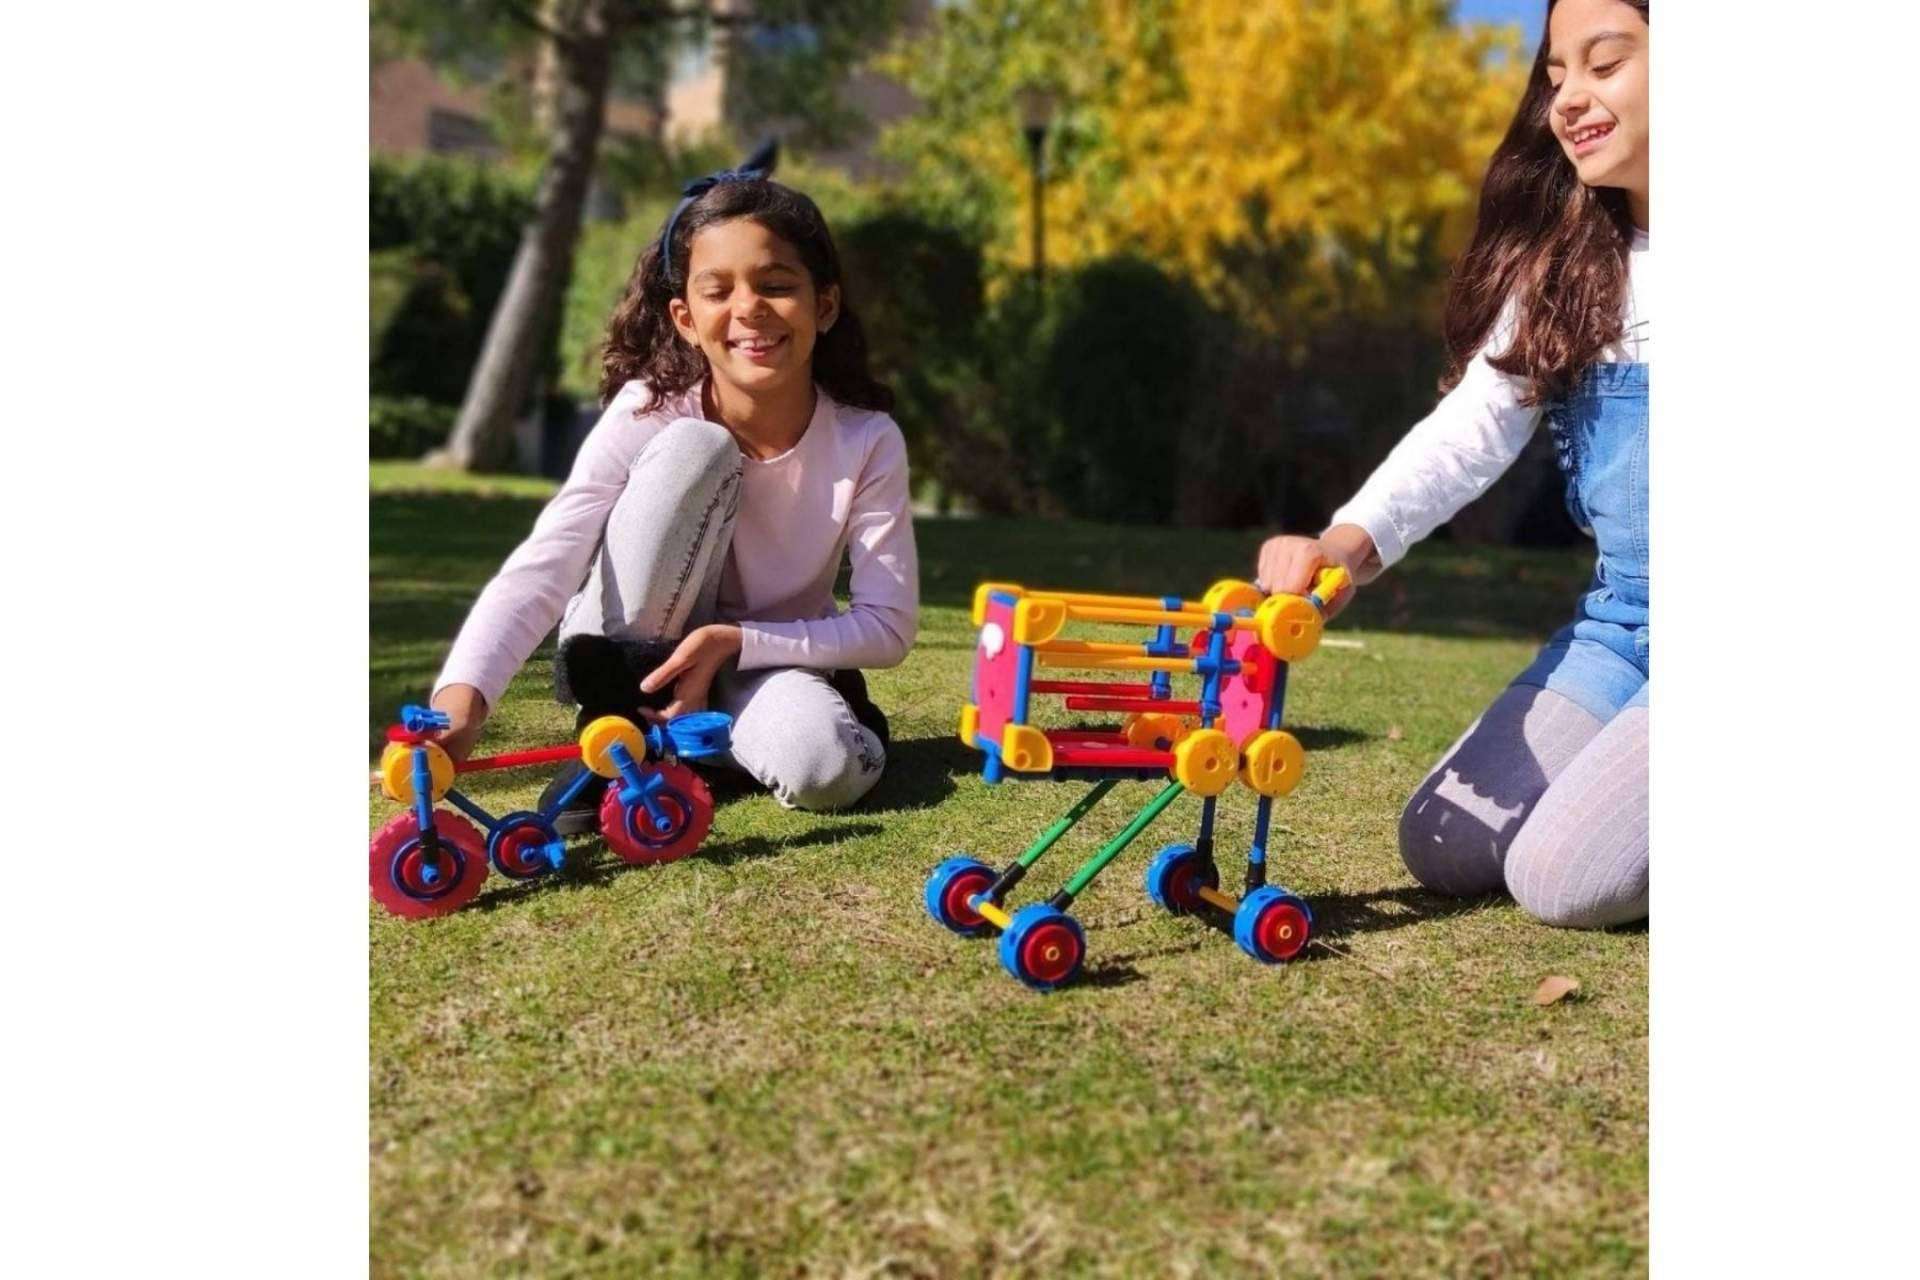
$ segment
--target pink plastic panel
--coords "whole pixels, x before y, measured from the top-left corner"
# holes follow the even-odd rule
[[[1250,630],[1236,630],[1229,635],[1228,654],[1243,664],[1241,671],[1225,679],[1222,695],[1222,727],[1236,746],[1242,746],[1256,733],[1264,729],[1272,706],[1272,699],[1279,663]]]
[[[1019,648],[1012,639],[1013,606],[995,598],[989,600],[985,619],[977,639],[973,685],[975,702],[979,709],[977,733],[981,739],[999,744],[1003,728],[1016,714],[1015,695]]]

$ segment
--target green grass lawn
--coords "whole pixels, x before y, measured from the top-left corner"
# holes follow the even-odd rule
[[[1289,966],[1260,967],[1207,925],[1154,910],[1140,883],[1151,850],[1192,833],[1200,802],[1183,798],[1076,903],[1090,951],[1079,985],[1041,997],[1006,976],[988,942],[951,936],[927,919],[919,897],[928,868],[958,850],[1001,864],[1079,796],[1083,786],[986,785],[953,732],[974,642],[966,605],[980,578],[1080,589],[1196,594],[1217,577],[1249,575],[1256,534],[932,519],[919,525],[924,604],[919,644],[903,666],[870,676],[897,738],[884,780],[857,810],[827,817],[782,811],[769,797],[726,787],[705,848],[665,868],[628,868],[593,845],[588,867],[562,880],[516,886],[494,875],[476,905],[445,919],[409,925],[370,907],[372,1263],[376,1275],[1607,1275],[1646,1267],[1648,944],[1646,932],[1568,933],[1532,925],[1511,903],[1446,901],[1414,889],[1394,850],[1398,809],[1429,765],[1560,621],[1586,574],[1583,556],[1421,549],[1341,618],[1330,634],[1363,647],[1325,647],[1293,672],[1286,720],[1309,749],[1306,781],[1276,809],[1272,875],[1313,902],[1323,943]],[[400,701],[423,696],[473,595],[532,522],[549,488],[526,480],[448,482],[405,466],[373,468],[369,744]],[[550,699],[550,645],[518,678],[491,722],[483,751],[566,741],[572,715]],[[1154,784],[1127,783],[1036,868],[1016,898],[1043,897],[1154,793]],[[1251,796],[1237,785],[1221,808],[1220,858],[1231,889],[1251,831]],[[477,774],[470,792],[490,810],[532,806],[543,775]],[[1578,997],[1543,1010],[1529,998],[1549,973],[1579,979]]]

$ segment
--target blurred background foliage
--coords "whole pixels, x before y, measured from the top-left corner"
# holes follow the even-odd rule
[[[1448,263],[1469,234],[1480,173],[1517,100],[1524,66],[1518,30],[1461,23],[1447,0],[971,0],[941,4],[874,4],[860,69],[910,93],[912,108],[867,131],[860,164],[833,150],[862,135],[858,112],[819,88],[829,62],[855,58],[844,27],[829,51],[800,27],[731,43],[727,125],[693,137],[609,137],[596,160],[597,211],[584,222],[555,318],[535,412],[563,421],[575,444],[598,399],[598,350],[607,317],[686,179],[733,163],[761,135],[783,138],[780,179],[813,195],[832,224],[879,374],[894,387],[921,497],[930,507],[1155,523],[1315,529],[1434,401],[1442,359],[1438,314]],[[373,451],[403,456],[446,432],[527,220],[539,164],[524,92],[494,90],[500,146],[490,158],[373,161]],[[1568,536],[1548,456],[1537,452],[1450,530],[1470,539],[1553,543]],[[1042,141],[1046,276],[1037,280],[1032,261],[1033,158],[1016,103],[1039,88],[1053,107]],[[625,73],[657,98],[672,58],[660,49],[623,54]]]

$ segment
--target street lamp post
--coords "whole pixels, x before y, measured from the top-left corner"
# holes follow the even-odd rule
[[[1032,211],[1032,250],[1033,270],[1036,287],[1043,287],[1045,272],[1044,225],[1045,146],[1055,107],[1055,95],[1048,89],[1038,85],[1022,88],[1017,95],[1023,131],[1028,145],[1031,169]]]

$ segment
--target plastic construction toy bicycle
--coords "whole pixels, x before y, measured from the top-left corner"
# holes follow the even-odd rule
[[[1319,644],[1326,606],[1349,581],[1343,568],[1321,571],[1309,595],[1265,595],[1252,584],[1229,580],[1214,584],[1201,602],[1044,591],[988,582],[976,588],[972,621],[980,629],[970,700],[962,709],[959,737],[984,753],[985,780],[1094,781],[1092,789],[999,873],[971,856],[950,857],[934,869],[925,887],[924,902],[933,919],[962,936],[997,934],[1002,965],[1025,985],[1045,991],[1068,982],[1080,971],[1085,954],[1084,932],[1067,911],[1075,899],[1185,790],[1204,797],[1197,837],[1160,848],[1146,869],[1146,890],[1155,903],[1175,914],[1211,915],[1251,957],[1271,964],[1299,955],[1312,931],[1312,912],[1302,897],[1267,882],[1266,849],[1273,800],[1292,791],[1304,773],[1304,750],[1281,725],[1288,664],[1308,657]],[[1123,779],[1172,779],[1119,833],[1083,864],[1049,900],[1007,911],[1006,897],[1041,857]],[[1237,899],[1223,892],[1212,846],[1216,804],[1236,778],[1258,796],[1243,895]],[[1042,729],[1031,723],[1034,699],[1059,694],[1067,711],[1122,713],[1118,728]],[[1068,622],[1151,625],[1151,639],[1130,643],[1060,638]],[[1037,679],[1036,669],[1151,673],[1148,682]],[[1174,676],[1199,677],[1198,698],[1174,699]]]
[[[643,730],[624,718],[609,715],[588,723],[575,746],[551,747],[470,760],[458,767],[432,737],[450,726],[447,715],[408,704],[388,734],[377,775],[385,796],[409,807],[375,832],[370,847],[372,897],[393,914],[416,920],[451,913],[477,896],[489,865],[513,880],[530,880],[561,870],[569,857],[553,820],[597,775],[619,783],[608,787],[599,812],[601,834],[616,854],[631,865],[669,862],[696,850],[710,829],[714,805],[707,784],[682,762],[710,757],[730,749],[731,716],[700,711]],[[458,774],[560,761],[577,755],[589,768],[544,808],[495,817],[451,785]],[[474,821],[435,809],[443,798]]]

